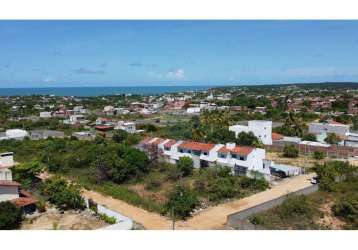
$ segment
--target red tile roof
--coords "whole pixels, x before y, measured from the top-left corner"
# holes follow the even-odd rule
[[[165,141],[165,139],[158,138],[152,142],[150,143],[154,145],[159,145],[161,143]]]
[[[172,139],[170,140],[164,144],[164,147],[172,147],[176,142],[177,141]]]
[[[279,140],[283,139],[283,135],[282,135],[278,133],[272,133],[272,140]]]
[[[181,148],[189,149],[199,151],[209,151],[216,146],[215,145],[215,144],[202,143],[196,142],[192,142],[186,141],[182,143],[178,146]]]
[[[242,156],[246,156],[250,154],[254,149],[255,148],[243,146],[237,146],[233,148],[227,148],[225,145],[218,150],[218,152],[223,153],[234,153]]]
[[[15,205],[19,207],[22,207],[27,206],[31,204],[37,203],[39,201],[36,198],[32,197],[21,197],[17,198],[10,201]]]
[[[345,124],[337,122],[333,120],[328,122],[330,123],[328,124],[339,125],[345,125]]]
[[[20,186],[20,184],[18,182],[14,181],[0,180],[0,186]]]
[[[96,129],[101,130],[106,130],[113,129],[113,126],[103,125],[99,125],[95,126]]]

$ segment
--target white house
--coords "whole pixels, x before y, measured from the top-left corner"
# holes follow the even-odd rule
[[[265,149],[238,146],[233,143],[227,143],[226,145],[195,142],[189,141],[178,141],[170,139],[165,139],[156,138],[152,139],[147,139],[142,142],[148,145],[141,148],[151,149],[150,153],[155,150],[150,146],[158,147],[159,158],[167,162],[174,164],[182,157],[190,157],[193,161],[194,168],[203,168],[212,166],[216,164],[230,167],[235,174],[240,175],[245,175],[249,176],[254,170],[264,175],[267,180],[270,178],[270,168],[264,165],[265,153]]]
[[[115,123],[115,125],[114,129],[117,130],[123,130],[127,132],[128,133],[137,133],[145,131],[143,130],[137,130],[136,128],[136,124],[133,122],[132,122],[119,121]]]
[[[240,175],[246,175],[250,176],[252,172],[250,171],[255,171],[260,173],[264,175],[266,179],[269,179],[270,173],[270,168],[265,166],[264,162],[265,156],[265,149],[255,148],[250,147],[236,146],[235,143],[228,143],[224,146],[218,150],[218,155],[217,162],[218,164],[231,167],[235,173],[235,174]]]
[[[235,132],[235,136],[237,137],[239,133],[244,132],[249,133],[247,132],[252,132],[257,138],[261,140],[263,144],[268,145],[272,145],[272,121],[256,120],[250,120],[252,121],[248,121],[248,126],[240,125],[234,125],[229,127],[229,130]]]
[[[39,118],[51,118],[52,116],[52,112],[43,111],[45,112],[40,112],[39,116],[41,117]]]
[[[20,184],[12,180],[12,173],[10,168],[14,166],[13,156],[13,152],[6,152],[0,154],[0,202],[5,201],[12,200],[18,198],[19,198],[19,188]]]
[[[6,130],[4,136],[0,137],[0,140],[13,139],[17,140],[21,140],[23,139],[27,136],[29,136],[29,134],[26,130],[18,129],[8,129],[10,130]]]
[[[186,112],[189,114],[196,114],[200,113],[201,109],[200,107],[191,107],[187,108]]]

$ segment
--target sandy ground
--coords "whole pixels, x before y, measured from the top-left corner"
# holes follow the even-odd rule
[[[216,206],[207,208],[185,221],[179,221],[175,224],[177,229],[225,229],[226,218],[229,214],[240,211],[259,204],[311,185],[309,180],[312,178],[313,174],[308,175],[302,175],[280,181],[270,189],[239,200],[234,200],[230,202]],[[98,193],[93,191],[84,191],[83,195],[94,200],[100,204],[104,204],[109,208],[129,217],[135,221],[143,225],[147,229],[171,229],[172,222],[167,218],[165,217],[128,204],[122,201]]]
[[[266,157],[268,160],[272,160],[276,162],[277,163],[286,164],[295,166],[304,167],[310,168],[314,166],[314,163],[322,163],[326,160],[329,160],[329,158],[326,158],[322,160],[316,160],[312,158],[313,157],[307,155],[307,157],[301,156],[300,156],[296,158],[289,158],[283,157],[281,152],[266,152]]]
[[[333,214],[332,209],[331,209],[334,204],[333,200],[329,202],[324,204],[320,209],[323,213],[324,214],[323,218],[320,218],[318,222],[320,224],[330,229],[337,230],[342,230],[343,227],[346,223],[335,216]]]
[[[44,213],[39,216],[32,219],[26,219],[23,223],[21,229],[30,230],[49,230],[53,229],[66,230],[89,230],[98,229],[107,226],[105,222],[94,216],[88,211],[77,212],[75,211],[67,211],[62,214],[56,209],[49,209]]]

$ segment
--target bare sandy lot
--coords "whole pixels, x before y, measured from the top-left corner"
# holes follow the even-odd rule
[[[93,215],[88,211],[76,212],[78,211],[68,211],[61,213],[56,209],[49,209],[44,213],[37,217],[32,219],[26,219],[23,223],[21,229],[28,230],[51,230],[55,229],[62,230],[89,230],[98,229],[109,225],[102,220],[97,217]]]

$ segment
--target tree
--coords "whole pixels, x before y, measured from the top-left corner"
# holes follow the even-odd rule
[[[231,142],[235,141],[235,134],[232,130],[231,132],[227,127],[222,127],[218,128],[215,128],[212,133],[209,133],[206,138],[206,141],[214,143],[222,143]]]
[[[0,202],[0,230],[8,230],[15,229],[19,228],[23,219],[21,209],[10,202],[8,201],[3,201],[5,202]]]
[[[236,142],[238,145],[245,146],[251,146],[258,147],[262,144],[256,136],[251,132],[245,133],[247,132],[240,132],[237,137]]]
[[[189,157],[186,156],[184,157],[179,158],[179,160],[177,164],[177,167],[181,173],[182,177],[190,176],[192,173],[194,168],[193,165],[193,160]]]
[[[173,212],[174,219],[178,217],[181,219],[184,219],[188,217],[191,213],[200,203],[198,198],[195,192],[188,187],[182,185],[178,185],[169,193],[167,203],[166,201],[165,208],[166,212]]]
[[[128,135],[128,134],[125,130],[119,129],[120,130],[115,130],[112,137],[113,141],[114,141],[118,143],[122,143],[127,139]]]
[[[315,135],[310,133],[307,133],[303,135],[302,139],[306,141],[316,141],[316,136]]]
[[[217,178],[210,182],[209,183],[209,189],[208,187],[209,195],[209,199],[215,201],[215,200],[219,200],[225,198],[231,198],[238,194],[239,193],[238,184],[235,177],[227,177],[225,178]]]
[[[25,187],[29,187],[30,185],[38,180],[37,175],[41,173],[44,170],[45,166],[37,160],[31,160],[33,161],[28,161],[16,166],[14,169],[14,179],[19,181]]]
[[[329,144],[333,144],[337,145],[341,140],[339,136],[334,133],[329,133],[325,139],[325,143],[326,142]]]
[[[322,152],[318,151],[314,151],[313,156],[313,158],[317,160],[321,160],[325,158],[325,154]]]
[[[295,145],[291,144],[287,145],[285,145],[283,151],[283,155],[284,157],[293,158],[297,158],[299,153],[299,152]]]
[[[79,209],[81,210],[85,208],[85,204],[84,200],[81,195],[80,191],[80,187],[77,185],[72,183],[68,183],[65,179],[58,177],[52,177],[54,178],[47,179],[44,184],[42,188],[42,193],[48,197],[49,202],[53,204],[57,207],[62,210],[75,209]]]

